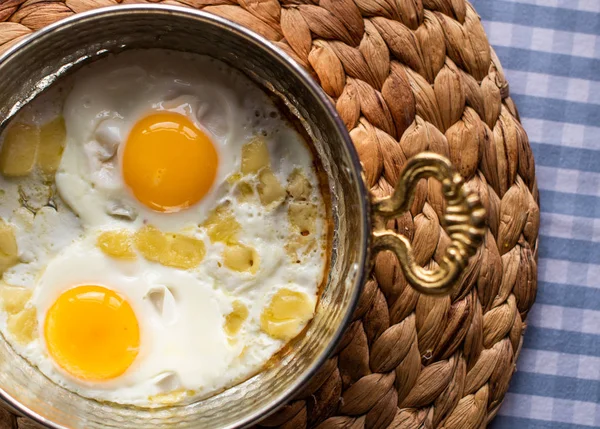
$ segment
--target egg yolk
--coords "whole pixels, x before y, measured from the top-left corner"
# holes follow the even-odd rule
[[[185,116],[175,113],[158,113],[144,118],[134,126],[125,145],[122,157],[123,179],[139,201],[154,210],[161,212],[176,212],[187,208],[199,202],[210,190],[216,177],[218,165],[218,154],[213,144],[207,135],[199,129]]]
[[[138,321],[129,303],[117,293],[102,286],[92,285],[86,285],[73,288],[62,294],[48,311],[44,325],[46,343],[50,355],[58,365],[73,376],[83,380],[100,381],[114,378],[124,373],[134,361],[138,353],[140,338]]]

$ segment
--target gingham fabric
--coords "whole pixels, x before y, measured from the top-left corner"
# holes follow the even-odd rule
[[[541,223],[539,261],[539,286],[537,300],[527,320],[528,326],[517,370],[504,403],[491,427],[495,429],[586,429],[600,425],[600,0],[471,0],[481,17],[490,40],[504,66],[513,99],[517,103],[523,124],[529,136],[536,160],[536,170],[541,199]]]

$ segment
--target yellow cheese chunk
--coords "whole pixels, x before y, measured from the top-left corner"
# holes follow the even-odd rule
[[[59,117],[41,127],[40,136],[40,141],[37,156],[37,164],[41,172],[48,177],[54,177],[60,163],[65,146],[66,140],[66,129],[65,122],[63,117]]]
[[[270,157],[268,149],[264,140],[258,138],[243,146],[242,151],[241,171],[244,175],[256,173],[263,168],[270,166]]]
[[[300,169],[295,169],[290,175],[288,179],[288,183],[287,190],[290,195],[293,199],[301,201],[306,200],[310,197],[312,191],[312,187],[310,183]]]
[[[135,235],[134,241],[136,247],[146,259],[156,262],[160,262],[161,256],[168,252],[168,241],[164,234],[155,227],[148,225],[140,229]]]
[[[0,275],[13,266],[18,262],[18,249],[13,227],[0,219]]]
[[[35,307],[29,307],[16,314],[10,315],[7,320],[7,327],[9,332],[15,337],[16,341],[22,345],[28,344],[35,339],[37,330],[37,312]]]
[[[278,291],[273,297],[270,303],[263,311],[261,318],[261,329],[270,336],[274,338],[286,341],[292,339],[300,333],[306,323],[311,320],[314,315],[315,308],[315,304],[314,300],[304,293],[284,288]]]
[[[32,296],[32,291],[26,288],[6,285],[0,288],[0,295],[2,310],[10,315],[14,315],[22,311]]]
[[[234,301],[232,305],[233,309],[232,312],[227,315],[225,319],[225,324],[224,328],[227,335],[231,337],[235,336],[241,329],[242,325],[246,320],[249,314],[247,307],[239,301]]]
[[[235,242],[236,237],[241,229],[241,225],[238,223],[233,214],[227,205],[221,205],[212,212],[203,224],[203,225],[207,230],[208,235],[212,242],[216,242],[231,243]]]
[[[276,203],[281,203],[285,200],[286,192],[270,168],[266,168],[260,171],[259,178],[260,183],[257,188],[261,202],[265,206],[267,206]]]
[[[255,249],[238,243],[229,245],[223,252],[223,261],[225,266],[235,271],[242,272],[249,271],[247,272],[255,273],[258,271],[260,260],[259,256]]]
[[[0,153],[0,171],[4,176],[11,177],[21,177],[29,175],[32,171],[36,160],[36,154],[38,149],[40,138],[40,130],[36,127],[24,124],[17,123],[7,131]]]
[[[97,240],[97,246],[106,254],[112,257],[120,259],[136,259],[136,254],[133,248],[133,235],[130,231],[124,230],[117,230],[115,231],[107,231],[100,234]]]
[[[311,203],[302,201],[290,202],[288,209],[288,219],[293,228],[294,228],[304,236],[316,233],[317,206]]]
[[[190,269],[199,265],[203,259],[206,252],[204,242],[195,238],[179,234],[164,234],[153,226],[147,225],[137,232],[134,239],[135,245],[145,258],[151,261],[159,263],[166,266],[184,269]]]
[[[186,269],[190,269],[198,266],[204,258],[206,253],[204,242],[195,238],[179,234],[171,234],[169,238],[169,252],[160,259],[160,262],[164,265],[177,268]]]

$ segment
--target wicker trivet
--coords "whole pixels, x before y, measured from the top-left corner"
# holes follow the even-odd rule
[[[489,45],[476,11],[463,0],[168,0],[163,3],[198,7],[242,24],[272,40],[314,73],[341,113],[364,163],[367,182],[377,196],[390,194],[404,160],[426,149],[448,156],[480,195],[489,215],[489,229],[482,248],[472,260],[453,296],[440,298],[421,296],[407,285],[393,256],[381,254],[350,326],[337,351],[298,399],[261,424],[268,427],[301,428],[418,428],[477,429],[486,427],[497,411],[507,389],[521,345],[526,315],[536,295],[537,270],[536,265],[539,221],[538,194],[532,153],[497,57]],[[0,51],[31,32],[70,15],[101,6],[145,2],[128,0],[0,0],[0,27]],[[413,239],[417,260],[423,264],[433,264],[449,239],[440,227],[442,201],[437,181],[423,182],[410,213],[393,223],[396,228]],[[34,424],[0,409],[0,428],[29,428]]]

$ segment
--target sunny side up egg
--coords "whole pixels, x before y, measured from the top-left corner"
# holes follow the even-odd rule
[[[223,183],[239,163],[242,146],[256,129],[251,126],[255,111],[263,111],[266,106],[257,106],[247,97],[240,98],[240,91],[249,92],[233,72],[221,74],[217,64],[206,59],[203,64],[186,62],[185,67],[171,57],[155,61],[140,53],[134,53],[126,64],[121,57],[109,59],[91,69],[83,71],[65,104],[64,117],[68,131],[67,144],[55,179],[61,195],[87,226],[113,224],[115,217],[124,219],[126,223],[147,221],[164,230],[180,228],[182,224],[196,223],[214,207],[220,188],[212,185]],[[226,84],[229,76],[237,81],[233,88]]]
[[[0,196],[0,331],[18,352],[56,383],[89,398],[142,406],[189,401],[210,395],[254,375],[284,345],[304,328],[313,316],[325,268],[328,226],[325,202],[310,149],[262,91],[242,75],[214,59],[166,51],[131,51],[94,63],[28,106],[0,139],[0,184],[4,192]]]
[[[235,365],[241,351],[242,344],[230,344],[222,326],[223,316],[231,312],[231,302],[224,292],[214,287],[214,278],[200,279],[188,272],[154,264],[141,258],[131,261],[116,260],[105,256],[95,245],[95,240],[87,240],[70,247],[51,262],[41,276],[32,299],[33,304],[40,310],[39,319],[45,321],[43,339],[50,356],[69,377],[66,384],[69,389],[121,403],[126,397],[129,401],[140,401],[149,396],[175,392],[197,391],[201,387],[210,390],[232,380],[223,379],[230,365]],[[64,284],[78,286],[65,291]],[[95,385],[100,381],[103,385],[96,392]],[[30,358],[35,361],[38,357],[32,354]],[[41,366],[45,363],[41,360],[37,364]]]

